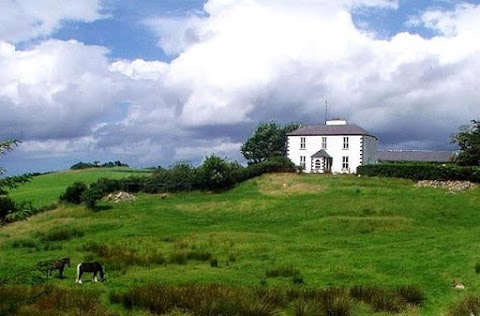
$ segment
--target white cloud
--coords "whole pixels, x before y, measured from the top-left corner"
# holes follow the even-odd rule
[[[478,26],[478,17],[480,14],[480,6],[466,3],[458,3],[453,11],[449,11],[436,9],[425,11],[420,17],[412,18],[410,22],[412,24],[422,24],[426,27],[431,29],[446,37],[463,36],[473,36],[478,37],[480,33],[480,30]]]
[[[389,147],[410,146],[440,147],[448,146],[449,137],[459,126],[480,115],[478,107],[480,78],[480,43],[477,39],[480,28],[480,5],[459,5],[452,11],[430,11],[420,16],[422,23],[437,30],[440,34],[430,39],[407,33],[400,33],[387,40],[381,40],[358,29],[352,20],[350,12],[359,6],[372,6],[393,11],[399,6],[399,1],[365,0],[332,1],[328,0],[210,0],[205,5],[205,13],[174,17],[162,17],[146,21],[158,35],[160,48],[176,57],[170,62],[135,60],[108,61],[106,49],[73,41],[66,42],[49,40],[25,50],[18,50],[7,42],[0,42],[0,139],[13,136],[27,140],[32,152],[78,153],[84,151],[150,164],[187,160],[197,161],[213,153],[228,157],[238,157],[239,147],[259,121],[271,120],[319,123],[323,121],[324,101],[328,100],[330,115],[343,117],[381,136],[381,145]]]
[[[102,8],[101,0],[40,0],[0,0],[0,26],[0,41],[15,42],[24,41],[43,36],[47,36],[58,29],[62,22],[69,20],[85,22],[91,22],[105,16],[101,14]]]
[[[205,6],[209,18],[202,18],[189,30],[204,39],[183,46],[179,56],[172,62],[166,79],[172,89],[182,91],[183,102],[178,122],[189,126],[205,126],[217,124],[229,124],[270,119],[322,121],[324,100],[329,100],[332,115],[344,116],[381,133],[397,125],[413,129],[419,125],[429,126],[415,138],[435,138],[438,145],[462,123],[478,115],[471,105],[480,93],[470,87],[479,81],[470,74],[478,70],[478,54],[480,43],[473,36],[475,31],[480,29],[480,6],[460,5],[452,12],[443,12],[442,17],[435,17],[435,27],[443,29],[442,25],[455,25],[455,33],[444,33],[432,39],[406,33],[398,34],[390,40],[380,40],[357,29],[352,20],[349,10],[357,6],[372,6],[391,9],[398,9],[399,1],[347,1],[341,2],[306,0],[298,2],[262,0],[228,1],[209,0]],[[465,111],[451,111],[459,106]],[[428,22],[428,12],[423,17]]]
[[[94,123],[109,111],[114,111],[118,92],[120,88],[110,75],[109,63],[105,56],[107,52],[105,48],[93,46],[87,46],[75,41],[66,42],[54,40],[49,40],[24,51],[17,51],[9,44],[3,42],[0,46],[0,110],[2,114],[0,118],[1,136],[17,133],[17,137],[62,138],[84,135]]]

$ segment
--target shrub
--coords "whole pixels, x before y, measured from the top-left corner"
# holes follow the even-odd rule
[[[289,266],[284,266],[286,267],[279,267],[270,269],[266,271],[265,275],[270,278],[281,277],[292,277],[299,276],[301,272],[297,269],[293,267]]]
[[[376,312],[385,312],[398,313],[404,311],[409,305],[422,306],[425,299],[424,293],[418,288],[414,286],[401,286],[392,288],[388,288],[371,286],[354,286],[350,291],[350,295],[354,298],[365,302],[366,303],[371,305]]]
[[[475,265],[475,271],[478,275],[480,272],[480,262],[477,262]]]
[[[90,243],[83,247],[83,250],[91,252],[98,258],[91,258],[93,259],[102,261],[109,266],[110,269],[115,270],[121,270],[133,265],[144,266],[149,266],[152,264],[163,264],[167,261],[162,253],[154,249],[149,249],[141,253],[133,249],[127,247],[115,245],[111,246],[95,243]]]
[[[415,180],[439,180],[443,181],[450,180],[480,182],[480,168],[476,167],[463,167],[452,164],[419,163],[418,163],[382,163],[382,164],[359,166],[356,171],[359,175],[388,177],[405,178]]]
[[[110,297],[112,302],[121,304],[129,310],[146,309],[151,313],[163,315],[168,314],[176,310],[181,310],[187,314],[196,315],[234,315],[241,316],[245,315],[268,316],[278,315],[277,306],[272,302],[266,301],[247,290],[242,288],[233,288],[215,284],[205,285],[192,285],[174,286],[152,284],[136,287],[123,294],[117,293],[113,293]]]
[[[3,221],[7,221],[7,215],[11,214],[17,211],[18,211],[18,209],[17,205],[13,200],[8,197],[2,196],[0,196],[0,223]]]
[[[197,169],[196,176],[196,181],[200,189],[207,190],[211,190],[228,189],[235,183],[232,172],[233,169],[230,164],[226,161],[214,155],[210,155],[212,156],[206,158],[202,165]]]
[[[448,311],[447,315],[450,316],[476,315],[480,315],[480,297],[476,296],[469,296],[463,300],[455,306],[450,308]]]
[[[84,232],[78,229],[73,227],[63,226],[52,227],[48,232],[39,234],[39,239],[42,241],[52,242],[53,241],[60,241],[67,240],[78,237],[82,237],[84,236]]]
[[[69,186],[68,186],[64,194],[61,195],[60,198],[61,201],[65,201],[70,203],[79,204],[82,202],[82,196],[87,189],[87,185],[85,183],[81,182],[76,182]]]
[[[37,250],[40,250],[40,244],[35,240],[31,238],[26,238],[24,239],[18,239],[13,241],[12,246],[14,248],[33,248]]]
[[[337,316],[348,316],[353,314],[353,310],[354,304],[349,294],[345,289],[339,288],[328,288],[317,292],[314,298],[322,312],[320,315]]]

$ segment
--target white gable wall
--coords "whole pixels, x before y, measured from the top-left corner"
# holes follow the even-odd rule
[[[376,155],[377,151],[377,141],[374,137],[362,135],[345,135],[323,136],[319,135],[317,136],[288,136],[288,157],[297,167],[301,165],[301,157],[305,157],[305,167],[304,171],[308,173],[312,172],[312,160],[311,156],[323,149],[332,157],[332,162],[331,171],[334,173],[355,173],[358,166],[369,163],[376,163],[377,159]],[[343,157],[348,157],[348,169],[343,168]],[[326,148],[322,148],[322,137],[327,137],[327,144]],[[348,137],[348,149],[344,149],[344,137]],[[301,137],[305,137],[305,149],[301,148]]]

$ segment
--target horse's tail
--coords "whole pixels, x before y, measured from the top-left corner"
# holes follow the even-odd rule
[[[77,276],[76,281],[77,283],[80,279],[80,270],[82,263],[79,263],[77,266]]]

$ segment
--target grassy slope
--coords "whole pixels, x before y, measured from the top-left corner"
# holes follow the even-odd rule
[[[300,270],[308,286],[351,286],[359,284],[385,285],[414,284],[420,286],[427,294],[428,300],[420,315],[438,315],[468,294],[480,294],[480,282],[473,266],[480,261],[480,217],[480,189],[454,194],[438,189],[415,188],[412,182],[401,180],[346,177],[279,175],[266,175],[250,181],[229,192],[221,194],[206,194],[196,193],[175,195],[163,200],[157,196],[142,196],[134,203],[116,204],[109,210],[93,213],[81,207],[67,207],[35,216],[26,222],[16,223],[0,229],[0,276],[13,273],[10,267],[29,268],[40,260],[70,256],[75,264],[93,256],[81,246],[95,241],[113,246],[120,252],[133,251],[139,256],[154,252],[161,252],[168,258],[171,254],[183,249],[209,251],[218,258],[220,268],[211,268],[209,262],[191,261],[187,264],[157,264],[109,269],[109,281],[101,285],[84,284],[85,287],[94,286],[105,294],[112,290],[126,289],[135,284],[157,281],[175,284],[198,282],[218,282],[227,284],[257,286],[269,268],[290,266]],[[57,242],[41,241],[41,235],[62,227],[82,232],[83,236]],[[74,268],[66,272],[68,280],[53,279],[52,282],[74,288]],[[14,247],[14,243],[24,241],[52,249],[48,250],[36,250],[32,247]],[[466,291],[454,291],[449,284],[454,279],[466,282]],[[269,285],[289,285],[292,279],[282,278],[267,279]]]
[[[31,182],[21,186],[16,189],[10,191],[10,196],[17,201],[32,201],[35,207],[47,206],[57,202],[60,195],[65,192],[65,188],[75,182],[83,182],[87,184],[91,183],[103,177],[114,178],[122,178],[132,176],[146,175],[147,171],[131,169],[126,167],[116,167],[114,168],[88,169],[72,171],[72,170],[62,172],[52,173],[40,176],[34,177]]]

